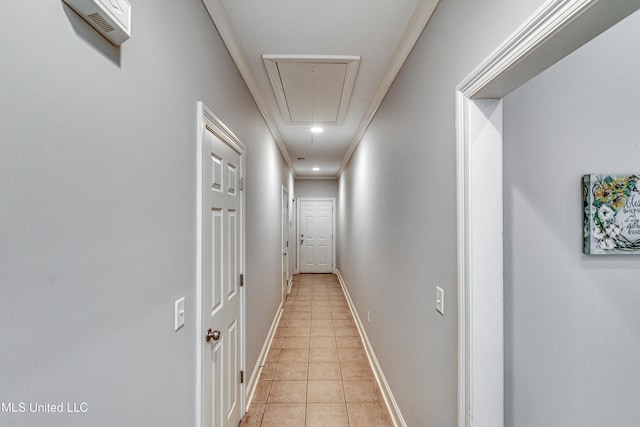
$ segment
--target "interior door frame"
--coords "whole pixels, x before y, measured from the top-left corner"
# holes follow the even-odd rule
[[[613,25],[640,8],[640,0],[548,0],[468,76],[456,87],[456,129],[458,266],[458,427],[501,427],[504,423],[503,239],[502,124],[502,98]]]
[[[291,229],[290,242],[296,242],[298,241],[296,232],[297,228],[297,212],[298,200],[296,197],[292,197],[291,200],[290,219],[291,223]],[[293,255],[293,259],[291,263],[293,274],[299,274],[298,263],[298,256],[297,243],[294,249],[294,243],[289,245],[292,250]],[[292,286],[291,282],[290,289]]]
[[[203,193],[203,180],[204,174],[202,150],[204,142],[204,135],[208,128],[219,138],[240,154],[239,176],[243,181],[245,170],[245,155],[246,147],[206,106],[203,102],[199,101],[197,105],[197,125],[196,206],[196,290],[195,294],[196,302],[196,385],[196,426],[204,427],[203,412],[204,380],[203,376],[205,355],[204,348],[204,331],[203,324],[204,320],[203,277],[204,272],[203,247],[203,223],[205,219],[202,212],[204,204]],[[246,307],[245,288],[240,285],[240,317],[241,321],[239,342],[240,348],[240,370],[246,372]],[[240,264],[239,269],[240,275],[245,273],[245,193],[241,185],[239,194],[240,200],[240,220],[239,224]],[[242,419],[246,411],[246,383],[240,383],[240,413]]]
[[[283,252],[281,256],[282,260],[282,276],[280,277],[285,278],[285,284],[281,283],[282,305],[284,307],[285,298],[289,291],[289,284],[291,276],[290,267],[291,245],[285,246],[285,239],[291,244],[290,214],[289,195],[287,187],[282,184],[281,203],[281,248]],[[284,256],[284,250],[287,250],[287,258],[285,264]],[[283,223],[285,211],[286,211],[286,225]],[[285,276],[285,270],[286,272],[286,279]]]
[[[332,271],[336,273],[336,208],[335,210],[336,201],[336,197],[296,197],[297,205],[296,241],[296,271],[301,272],[299,263],[301,258],[300,253],[301,247],[300,243],[301,225],[301,208],[304,201],[331,201],[332,205]]]

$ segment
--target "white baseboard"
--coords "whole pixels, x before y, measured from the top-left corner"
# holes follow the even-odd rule
[[[282,314],[282,305],[278,308],[270,329],[263,345],[259,356],[248,383],[247,382],[246,390],[245,407],[247,412],[248,412],[256,389],[259,381],[262,369],[265,365],[270,347]]]
[[[335,273],[338,278],[354,318],[358,330],[365,347],[365,351],[377,382],[395,427],[407,427],[406,423],[403,418],[399,408],[384,375],[376,357],[361,320],[351,298],[346,285],[340,271],[336,269]]]

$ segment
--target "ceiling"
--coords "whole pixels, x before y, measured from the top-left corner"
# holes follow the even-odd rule
[[[258,106],[275,140],[296,178],[333,178],[338,177],[360,140],[391,84],[440,0],[202,0]],[[322,133],[311,133],[311,126],[323,127]]]

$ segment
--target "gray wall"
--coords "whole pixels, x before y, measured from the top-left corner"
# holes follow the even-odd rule
[[[393,85],[340,180],[339,212],[338,265],[361,316],[364,320],[368,309],[371,313],[371,323],[365,326],[375,352],[408,426],[456,426],[457,360],[456,255],[455,86],[542,4],[541,0],[514,1],[506,0],[446,0],[441,2]],[[445,315],[441,316],[435,312],[435,285],[445,289]]]
[[[333,179],[295,179],[296,197],[338,197],[338,181]]]
[[[588,256],[582,254],[581,175],[588,173],[637,173],[640,129],[640,13],[635,13],[504,99],[505,273],[505,393],[506,403],[505,426],[636,426],[640,417],[638,398],[640,394],[640,256]]]
[[[18,426],[194,426],[196,365],[195,336],[196,101],[201,100],[247,145],[247,196],[248,365],[251,370],[280,301],[279,210],[281,184],[293,187],[293,181],[259,113],[200,1],[133,1],[133,37],[117,50],[60,2],[24,1],[6,3],[0,16],[0,100],[0,300],[4,304],[0,313],[0,402],[88,402],[88,413],[79,415],[51,414],[0,414],[0,424]],[[173,303],[182,296],[186,297],[186,326],[177,333],[173,331]]]

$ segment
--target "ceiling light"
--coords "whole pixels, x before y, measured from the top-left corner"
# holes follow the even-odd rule
[[[323,129],[324,128],[315,126],[311,128],[311,132],[315,133],[319,133],[323,132]]]
[[[313,167],[312,170],[314,171],[318,171],[321,169],[318,167]]]

